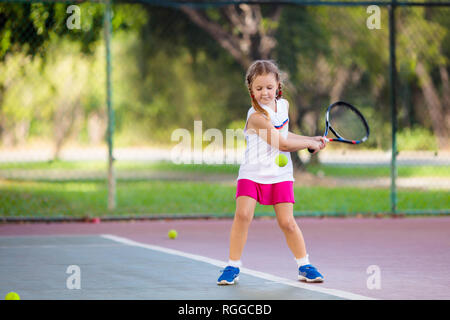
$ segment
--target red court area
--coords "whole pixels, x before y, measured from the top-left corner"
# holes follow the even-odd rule
[[[326,279],[324,283],[310,285],[344,291],[376,299],[450,299],[450,217],[435,217],[377,218],[296,218],[304,236],[311,263],[316,266]],[[142,243],[159,246],[223,261],[228,260],[229,235],[232,219],[195,219],[193,220],[164,220],[87,223],[22,223],[0,224],[0,236],[65,235],[94,235],[106,234],[119,236]],[[247,243],[242,257],[243,267],[280,277],[293,280],[297,279],[297,265],[274,218],[257,218],[251,223]],[[167,234],[170,229],[177,229],[178,239],[169,239]],[[211,286],[216,286],[216,278],[211,278]],[[241,280],[239,285],[245,288],[245,281]]]

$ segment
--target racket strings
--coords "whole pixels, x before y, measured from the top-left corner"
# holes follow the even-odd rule
[[[329,117],[329,121],[330,125],[339,136],[345,139],[350,140],[360,140],[367,136],[367,129],[362,119],[359,114],[352,109],[347,106],[343,105],[335,105],[330,111]]]

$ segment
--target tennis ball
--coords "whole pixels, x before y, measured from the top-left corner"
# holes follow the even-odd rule
[[[174,239],[177,238],[177,234],[178,235],[176,230],[172,229],[170,231],[169,229],[168,236],[170,239]]]
[[[6,294],[5,299],[6,300],[20,300],[20,296],[15,292],[8,292],[10,293]]]
[[[278,166],[282,167],[286,166],[287,162],[288,164],[288,160],[287,156],[283,154],[280,154],[276,156],[275,161],[275,162]]]

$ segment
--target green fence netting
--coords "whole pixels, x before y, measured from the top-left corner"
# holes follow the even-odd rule
[[[235,209],[236,178],[245,147],[242,132],[250,102],[244,79],[246,67],[255,59],[274,59],[287,76],[282,94],[290,103],[290,131],[304,135],[321,135],[325,109],[332,101],[345,100],[357,105],[369,120],[371,135],[366,144],[356,147],[331,144],[314,158],[305,150],[292,154],[295,164],[295,215],[449,214],[450,210],[450,151],[448,130],[450,121],[449,58],[449,1],[280,1],[115,1],[111,6],[105,1],[0,1],[0,215],[4,220],[87,219],[100,216],[106,219],[169,217],[232,217]],[[274,215],[273,207],[257,205],[256,215]],[[396,69],[391,68],[394,56]]]

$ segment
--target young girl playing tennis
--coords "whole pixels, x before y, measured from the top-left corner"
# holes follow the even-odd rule
[[[288,131],[288,101],[282,98],[280,71],[274,62],[265,60],[257,60],[249,68],[246,75],[246,82],[251,98],[252,106],[248,112],[244,133],[247,143],[244,159],[241,164],[237,180],[236,207],[235,215],[231,230],[229,258],[228,264],[216,282],[220,285],[234,284],[239,275],[241,264],[241,257],[247,237],[249,225],[252,220],[257,200],[261,205],[273,205],[278,223],[284,234],[288,245],[293,254],[298,265],[298,279],[310,282],[323,282],[323,276],[310,264],[302,233],[295,220],[293,214],[294,195],[293,188],[293,168],[290,153],[306,148],[313,149],[315,154],[326,146],[326,140],[322,137],[311,137],[296,135]],[[288,162],[283,168],[277,165],[275,159],[280,154],[286,155]]]

